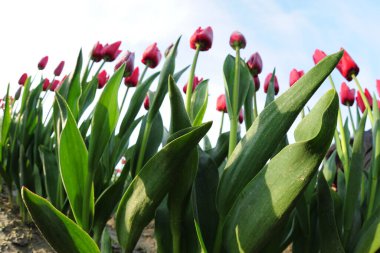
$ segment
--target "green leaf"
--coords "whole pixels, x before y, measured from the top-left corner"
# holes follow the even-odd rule
[[[74,73],[70,81],[70,84],[68,90],[67,103],[69,107],[72,112],[75,119],[77,120],[79,115],[79,100],[81,96],[81,90],[80,77],[82,66],[83,59],[82,54],[82,50],[80,50],[77,60],[77,61]]]
[[[20,111],[19,112],[21,115],[24,112],[28,98],[29,98],[31,85],[32,85],[31,80],[31,76],[29,76],[25,82],[22,95]]]
[[[378,208],[373,214],[371,218],[365,223],[359,232],[357,238],[358,239],[351,243],[354,244],[354,250],[351,252],[358,253],[362,253],[364,252],[373,253],[377,252],[380,248],[380,208]]]
[[[284,136],[306,103],[335,67],[342,56],[342,52],[340,52],[326,57],[301,78],[298,82],[289,89],[264,109],[247,132],[244,138],[239,142],[227,163],[220,183],[218,187],[217,204],[219,213],[222,217],[226,215],[238,195],[247,184],[262,168],[273,153],[278,144],[278,140]],[[256,157],[252,160],[252,154]]]
[[[1,126],[0,137],[0,163],[2,160],[2,150],[5,144],[6,144],[6,140],[8,139],[8,135],[11,123],[11,110],[9,94],[9,84],[8,84],[5,102],[5,107],[3,113],[2,118],[0,118],[1,122],[0,128]]]
[[[79,117],[83,114],[88,107],[94,100],[98,86],[98,80],[95,76],[89,83],[83,86],[83,92],[80,97],[79,102]]]
[[[190,66],[191,65],[189,65],[185,67],[181,70],[174,74],[173,78],[176,83],[177,83],[180,78],[183,74]]]
[[[338,98],[334,90],[329,90],[319,101],[313,109],[301,122],[295,131],[295,138],[297,142],[286,147],[267,164],[245,187],[239,195],[226,218],[223,229],[223,240],[225,248],[229,252],[260,252],[260,250],[271,237],[272,233],[281,223],[281,218],[289,212],[294,205],[298,197],[304,190],[317,171],[318,167],[324,156],[331,142],[335,128],[339,103]]]
[[[178,176],[180,166],[185,156],[195,147],[211,126],[211,123],[206,123],[198,127],[190,128],[181,135],[171,141],[165,146],[153,157],[147,162],[140,172],[134,179],[128,188],[119,205],[116,216],[116,228],[119,242],[125,252],[131,252],[133,249],[143,229],[151,220],[154,216],[154,212],[164,197],[175,183]]]
[[[275,90],[274,85],[275,75],[276,69],[274,69],[272,73],[272,77],[271,77],[267,92],[266,100],[265,105],[265,107],[269,105],[270,103],[274,101],[275,95]]]
[[[191,108],[193,109],[192,112],[193,117],[191,118],[194,118],[193,123],[194,126],[200,125],[202,122],[205,113],[207,108],[208,98],[208,80],[204,80],[196,87],[195,91],[192,95],[192,101],[191,99],[192,104]]]
[[[57,197],[58,197],[57,190],[58,181],[61,180],[60,178],[57,158],[54,152],[44,146],[40,146],[39,151],[42,163],[44,176],[43,178],[47,195],[50,201],[54,206],[58,208],[58,204]]]
[[[46,239],[56,252],[61,253],[68,253],[66,252],[75,253],[100,253],[100,252],[96,244],[89,235],[70,219],[64,215],[55,208],[45,199],[31,192],[27,188],[23,187],[22,190],[22,197],[24,202],[36,225]]]
[[[244,102],[244,118],[246,129],[247,131],[253,123],[254,112],[253,111],[253,96],[255,91],[255,87],[254,83],[253,78],[250,78],[249,87],[248,89],[246,98]]]
[[[336,151],[334,151],[327,160],[324,160],[323,167],[322,171],[323,171],[324,176],[329,186],[331,187],[334,180],[336,176],[337,167],[336,164]]]

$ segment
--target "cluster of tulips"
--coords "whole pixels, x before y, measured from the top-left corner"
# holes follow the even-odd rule
[[[359,69],[345,49],[329,56],[317,49],[313,56],[316,65],[306,73],[293,69],[290,74],[290,88],[275,99],[280,88],[274,71],[267,76],[264,83],[266,101],[264,109],[259,113],[256,100],[263,64],[259,53],[254,53],[245,63],[240,55],[247,43],[241,32],[233,32],[229,42],[236,55],[227,55],[223,65],[225,92],[217,99],[217,110],[228,115],[230,128],[226,133],[222,123],[216,146],[212,145],[207,134],[213,122],[202,122],[208,106],[208,81],[195,75],[199,53],[212,49],[213,31],[208,27],[197,29],[190,39],[190,47],[196,51],[182,93],[177,84],[190,66],[178,70],[175,63],[180,38],[166,49],[164,63],[160,71],[154,72],[163,57],[156,43],[149,46],[142,55],[143,72],[134,66],[135,53],[127,51],[115,65],[113,74],[109,75],[104,68],[105,63],[114,61],[119,57],[121,41],[103,45],[98,42],[92,49],[87,65],[83,65],[83,56],[80,50],[74,72],[58,81],[64,67],[64,61],[59,63],[51,80],[23,74],[19,80],[20,88],[12,99],[8,91],[3,100],[0,121],[0,174],[12,202],[15,193],[22,218],[27,221],[31,218],[51,246],[58,252],[112,252],[112,245],[116,240],[123,252],[132,252],[145,226],[154,219],[158,253],[203,252],[281,252],[292,244],[292,252],[375,252],[380,249],[380,185],[376,183],[380,172],[380,113],[376,95],[371,96],[368,90],[363,91],[357,77]],[[343,120],[339,105],[339,98],[330,74],[336,67],[348,81],[354,80],[358,88],[357,103],[357,120]],[[303,108],[327,77],[334,88],[324,94],[309,112]],[[340,93],[341,103],[352,107],[356,93],[343,82]],[[364,140],[367,115],[372,127],[372,155],[368,160]],[[294,132],[295,143],[289,144],[287,136],[289,129],[300,114],[302,119]],[[115,219],[116,239],[110,236],[107,220]],[[162,110],[161,106],[167,94],[170,102],[170,112]],[[161,113],[171,114],[170,126],[164,126]],[[45,56],[38,64],[39,71],[44,70],[49,59]],[[244,119],[246,133],[242,136],[239,125]],[[53,105],[44,97],[54,93]],[[156,80],[158,85],[154,92],[149,89]],[[134,143],[130,137],[134,132],[138,136]],[[127,100],[127,92],[133,87],[133,93]],[[118,94],[124,94],[123,99],[118,102]],[[334,138],[335,149],[330,148]]]

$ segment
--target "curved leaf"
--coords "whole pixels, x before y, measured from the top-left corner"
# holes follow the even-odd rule
[[[196,87],[195,91],[192,96],[192,104],[191,108],[193,109],[192,111],[193,125],[196,126],[201,124],[205,113],[207,108],[208,98],[208,80],[204,80]]]
[[[70,84],[68,87],[67,103],[74,116],[74,117],[77,121],[79,114],[79,100],[81,96],[82,91],[81,88],[80,78],[83,60],[82,51],[81,49],[78,56],[74,73],[71,79],[70,80]]]

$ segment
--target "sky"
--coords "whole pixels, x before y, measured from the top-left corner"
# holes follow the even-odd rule
[[[253,52],[259,52],[263,60],[264,69],[260,77],[262,85],[267,74],[275,68],[280,87],[280,94],[289,88],[289,72],[294,68],[306,71],[313,67],[312,54],[318,48],[329,54],[338,51],[342,46],[346,49],[360,67],[359,79],[363,86],[374,92],[376,79],[380,78],[380,37],[379,28],[380,4],[376,1],[351,1],[335,0],[310,1],[300,0],[285,1],[265,0],[238,0],[234,1],[222,0],[181,0],[140,1],[124,0],[86,0],[82,1],[74,0],[59,1],[55,0],[16,0],[0,2],[0,22],[2,57],[0,64],[0,96],[5,95],[7,84],[11,83],[11,94],[18,88],[17,81],[23,72],[36,76],[38,61],[45,55],[49,55],[49,63],[43,73],[44,77],[52,78],[54,69],[62,59],[66,62],[64,73],[73,71],[78,52],[82,48],[86,59],[95,42],[110,43],[121,40],[123,51],[128,50],[135,52],[135,66],[143,67],[140,60],[143,52],[148,45],[156,41],[162,52],[180,36],[182,36],[177,59],[177,70],[191,63],[195,51],[189,47],[189,38],[198,27],[212,26],[214,33],[213,47],[207,52],[201,52],[195,74],[209,80],[209,104],[205,120],[214,120],[211,136],[217,135],[220,123],[220,114],[215,111],[216,99],[224,90],[222,66],[225,58],[228,54],[235,54],[228,44],[230,35],[235,29],[244,34],[248,45],[241,52],[242,57],[247,59]],[[326,81],[307,105],[312,106],[322,94],[331,87]],[[344,79],[338,71],[334,71],[332,76],[338,88]],[[261,88],[258,94],[259,107],[261,111],[266,97]],[[169,122],[170,114],[166,103],[162,109],[164,122]],[[187,72],[178,84],[182,88],[188,77]],[[110,63],[104,67],[112,73],[114,64]],[[126,90],[123,86],[120,90],[120,100]],[[356,85],[352,82],[348,84],[352,89]],[[224,126],[225,131],[229,128],[228,121]],[[156,71],[149,70],[148,75]],[[162,68],[163,62],[156,69]]]

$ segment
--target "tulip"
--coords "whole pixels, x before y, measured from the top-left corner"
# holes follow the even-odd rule
[[[255,88],[255,91],[258,91],[260,87],[260,81],[258,77],[259,76],[254,76],[253,79],[254,84]]]
[[[196,49],[198,44],[200,52],[201,51],[206,51],[210,49],[212,45],[213,39],[213,31],[211,27],[209,26],[204,29],[203,29],[200,27],[197,29],[191,37],[190,40],[190,46],[192,49]]]
[[[217,101],[216,110],[222,112],[227,113],[227,111],[226,98],[224,94],[220,95],[217,99]]]
[[[157,43],[153,43],[153,44],[147,47],[143,54],[142,60],[141,61],[142,63],[150,68],[155,68],[159,63],[161,59],[161,53],[157,46]]]
[[[271,79],[273,74],[271,73],[269,73],[266,78],[264,84],[264,92],[267,93]],[[276,75],[274,78],[274,87],[275,95],[277,95],[279,91],[279,86]]]
[[[50,86],[50,91],[55,91],[58,87],[60,83],[60,81],[58,80],[54,80]]]
[[[294,67],[290,73],[290,87],[296,82],[304,75],[304,71],[303,70],[297,71]]]
[[[195,88],[203,81],[203,78],[199,78],[196,76],[194,76],[193,83],[192,91],[194,92]],[[183,91],[186,95],[187,91],[187,87],[188,85],[187,82],[183,88]]]
[[[43,91],[45,91],[49,88],[50,84],[50,82],[46,77],[43,82]]]
[[[103,45],[98,42],[94,45],[94,46],[91,53],[91,58],[94,62],[98,62],[102,60],[103,58]]]
[[[61,61],[54,71],[54,75],[56,76],[60,76],[61,73],[64,67],[65,62],[63,61]]]
[[[379,97],[380,95],[380,80],[376,80],[376,86]]]
[[[256,76],[262,72],[263,65],[261,57],[259,53],[257,52],[253,53],[247,62],[248,69],[250,70],[251,74],[251,75]]]
[[[232,48],[234,49],[238,48],[239,49],[244,49],[246,46],[246,40],[243,34],[238,31],[235,31],[231,34],[229,43]]]
[[[243,115],[243,110],[240,110],[239,114],[239,118],[238,119],[240,124],[243,123],[244,118]]]
[[[100,89],[104,87],[107,82],[109,78],[109,76],[107,74],[106,70],[102,70],[98,75],[97,77],[98,81],[98,88]]]
[[[132,73],[134,69],[134,61],[135,55],[133,52],[127,51],[126,53],[117,64],[116,64],[114,69],[115,71],[120,68],[123,63],[125,63],[125,70],[123,76],[126,77],[130,76]]]
[[[150,104],[149,96],[147,94],[144,100],[144,108],[147,110],[149,110]]]
[[[45,69],[46,66],[48,62],[48,56],[43,57],[39,62],[38,65],[38,69],[41,70]]]
[[[344,52],[342,57],[336,67],[342,75],[347,81],[351,81],[352,79],[352,75],[353,75],[357,76],[359,72],[359,68],[352,58],[351,57],[347,52],[347,51],[342,48],[340,49],[344,51]]]
[[[322,59],[326,57],[326,56],[325,52],[318,49],[316,49],[313,55],[313,59],[315,64],[316,64],[322,60]]]
[[[23,73],[18,82],[18,84],[24,86],[25,83],[28,77],[26,73]]]
[[[19,99],[21,95],[22,87],[20,86],[17,90],[15,94],[15,100],[18,100]]]
[[[119,50],[120,44],[121,46],[121,41],[118,41],[109,45],[107,44],[103,47],[102,51],[103,59],[108,62],[110,62],[114,61],[121,52],[121,50]]]
[[[352,106],[355,100],[355,89],[349,89],[349,88],[345,82],[342,82],[340,92],[341,103],[344,105],[348,106]]]
[[[126,86],[131,87],[136,87],[138,83],[139,73],[139,69],[137,66],[130,76],[126,77],[125,76],[124,82]]]
[[[364,112],[366,108],[362,97],[361,96],[359,91],[357,91],[356,101],[358,106],[363,114],[363,112]],[[372,110],[372,103],[373,105],[372,97],[369,92],[367,88],[366,88],[364,93],[366,98],[367,98],[369,104]]]

